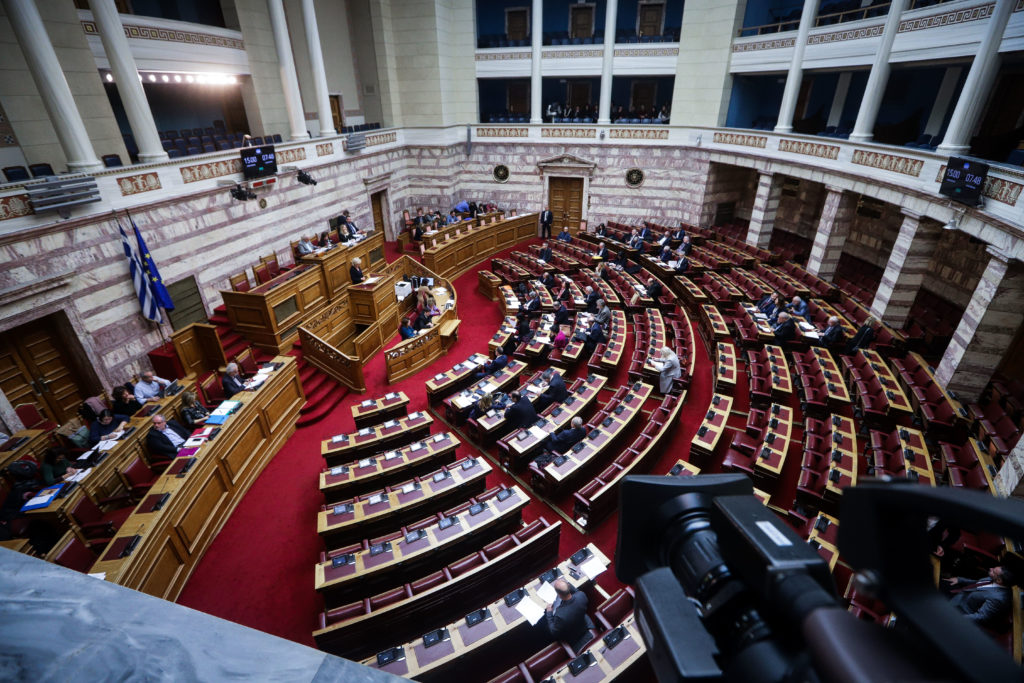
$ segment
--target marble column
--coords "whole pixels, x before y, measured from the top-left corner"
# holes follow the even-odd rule
[[[138,77],[138,70],[124,31],[114,0],[90,0],[90,7],[99,30],[102,43],[133,135],[139,150],[139,162],[153,162],[167,160],[168,156],[162,145],[143,86]]]
[[[601,74],[599,102],[598,124],[611,124],[610,116],[611,112],[611,100],[613,75],[614,49],[616,33],[617,5],[617,0],[607,0]]]
[[[318,111],[320,137],[335,135],[334,122],[331,110],[324,63],[315,10],[314,0],[302,0],[302,9],[304,24]]]
[[[850,83],[852,79],[852,71],[841,72],[837,80],[837,83],[826,126],[831,127],[837,127],[841,124],[841,120],[847,97]]]
[[[873,130],[886,88],[890,70],[889,60],[892,46],[898,30],[901,16],[909,0],[891,0],[880,44],[877,50],[861,102],[854,128],[850,135],[850,140],[861,141],[872,140]]]
[[[944,138],[937,151],[941,153],[954,154],[968,151],[970,147],[970,140],[983,107],[987,101],[998,69],[999,59],[998,52],[1006,26],[1016,4],[1016,0],[996,0],[994,10],[991,16],[951,118]]]
[[[976,287],[958,326],[936,370],[936,378],[950,390],[958,393],[963,402],[975,401],[988,383],[994,371],[1010,348],[1024,317],[1024,266],[1011,260],[996,248],[989,246],[990,259]]]
[[[67,81],[34,0],[2,0],[3,7],[25,58],[28,67],[66,158],[68,169],[73,172],[86,172],[102,169],[103,165],[97,157]]]
[[[768,173],[760,173],[758,180],[758,184],[746,238],[748,244],[761,248],[768,249],[781,195],[782,183],[782,176]]]
[[[539,124],[543,122],[542,93],[542,51],[543,29],[543,0],[532,0],[531,18],[531,101],[530,124]]]
[[[1017,442],[1015,447],[1005,459],[1003,464],[994,480],[998,494],[1005,497],[1013,496],[1019,498],[1024,498],[1024,437]]]
[[[810,29],[814,24],[820,0],[804,0],[804,4],[799,25],[790,66],[786,81],[775,132],[784,133],[792,132],[793,119],[802,81],[802,67],[804,54]]]
[[[947,112],[951,103],[954,91],[962,70],[961,66],[951,66],[946,68],[944,75],[936,95],[935,101],[925,128],[924,133],[931,136],[937,135],[941,129]]]
[[[919,291],[937,245],[941,229],[934,222],[921,222],[919,215],[904,211],[904,219],[871,307],[872,314],[895,329],[902,329],[909,318],[910,311]]]
[[[856,207],[855,195],[845,193],[840,189],[827,187],[827,192],[806,269],[811,273],[829,282],[833,280],[853,219]]]
[[[284,98],[290,126],[290,140],[297,140],[308,139],[309,135],[305,123],[305,117],[292,52],[291,44],[282,0],[267,0],[270,20],[278,60]]]

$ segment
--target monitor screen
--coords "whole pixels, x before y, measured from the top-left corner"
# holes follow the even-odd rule
[[[987,164],[968,159],[949,157],[940,187],[940,194],[947,196],[959,202],[972,206],[976,206],[983,191],[989,168]]]
[[[244,179],[253,179],[277,174],[276,156],[273,144],[240,149],[240,155]]]

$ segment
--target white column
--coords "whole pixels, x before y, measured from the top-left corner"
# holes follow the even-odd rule
[[[907,0],[891,0],[880,44],[875,54],[874,60],[864,92],[854,128],[850,135],[850,140],[863,141],[872,140],[873,130],[886,88],[890,70],[889,60],[892,46],[898,30],[901,16],[907,5]]]
[[[793,55],[785,86],[775,131],[782,133],[792,132],[792,124],[802,79],[802,65],[809,32],[815,21],[817,11],[820,0],[805,0],[798,29],[798,34],[795,42]]]
[[[615,36],[616,36],[617,0],[607,0],[600,87],[598,120],[598,124],[610,124],[610,120]]]
[[[93,15],[98,26],[102,43],[133,135],[139,150],[139,162],[167,161],[168,155],[162,146],[157,128],[142,85],[138,77],[137,67],[129,46],[114,0],[89,0]]]
[[[541,61],[542,56],[543,20],[543,0],[532,0],[531,15],[531,102],[530,123],[539,124],[543,122]]]
[[[996,0],[995,7],[955,108],[944,138],[937,150],[942,153],[959,153],[969,150],[970,138],[995,77],[999,61],[998,52],[1008,20],[1016,4],[1016,0]]]
[[[828,127],[837,127],[841,124],[841,119],[852,78],[852,72],[847,71],[840,74],[837,80],[836,88],[831,106],[830,113],[826,125]]]
[[[290,140],[308,139],[309,135],[306,128],[303,107],[299,90],[297,78],[283,5],[283,0],[267,0],[268,4],[269,14],[279,65],[285,103],[291,129]]]
[[[303,17],[318,110],[320,137],[330,136],[336,134],[331,110],[324,64],[315,11],[314,0],[302,0],[302,7]]]
[[[956,85],[963,68],[957,65],[946,68],[942,81],[938,90],[934,104],[925,128],[924,133],[931,136],[937,135],[940,131],[947,112],[952,100]]]
[[[2,0],[4,8],[55,131],[66,158],[69,170],[73,172],[90,171],[104,168],[96,155],[81,117],[34,0]]]

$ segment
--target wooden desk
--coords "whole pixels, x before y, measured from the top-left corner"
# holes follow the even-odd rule
[[[900,455],[902,459],[909,478],[911,472],[915,473],[919,482],[932,486],[936,485],[935,475],[930,454],[922,432],[912,428],[899,427],[896,431],[901,445]]]
[[[480,270],[478,273],[478,291],[484,296],[492,301],[497,301],[498,295],[498,289],[502,283],[501,279],[492,272],[485,270]]]
[[[281,355],[273,361],[282,364],[257,391],[237,394],[233,399],[242,402],[242,407],[226,421],[217,437],[200,447],[190,471],[178,477],[176,463],[170,466],[145,496],[91,569],[92,573],[105,572],[106,580],[168,600],[176,599],[199,561],[238,503],[266,465],[293,433],[300,408],[305,402],[294,358]],[[122,559],[119,552],[135,536],[139,537],[134,551]],[[161,508],[155,509],[164,493],[170,494]]]
[[[319,487],[327,503],[334,503],[402,480],[412,476],[433,470],[439,466],[453,462],[460,441],[452,432],[442,432],[431,437],[382,454],[378,457],[372,457],[331,467],[320,472]]]
[[[731,412],[733,399],[730,395],[716,393],[712,397],[709,409],[693,438],[691,445],[691,453],[709,457],[713,454],[724,431]],[[700,430],[704,430],[703,435]]]
[[[667,474],[669,476],[695,476],[700,474],[701,469],[697,465],[681,459],[675,462],[670,470]]]
[[[428,269],[440,276],[451,280],[479,261],[495,253],[536,235],[537,229],[538,214],[532,213],[500,220],[465,231],[441,244],[426,249],[423,262]]]
[[[475,435],[478,441],[486,445],[491,445],[498,438],[504,435],[509,429],[505,416],[504,411],[499,412],[492,410],[486,414],[476,419]],[[535,404],[537,400],[549,387],[549,383],[545,382],[542,375],[547,370],[539,370],[520,386],[521,394],[529,399],[531,403]],[[550,368],[560,376],[564,374],[564,370],[560,368]]]
[[[693,312],[697,312],[698,308],[708,303],[708,298],[705,292],[687,276],[683,275],[675,275],[670,281],[673,285],[672,289],[682,300],[687,309]]]
[[[858,444],[856,424],[851,418],[838,414],[832,414],[829,419],[830,431],[828,438],[832,449],[829,464],[829,473],[826,479],[826,486],[824,494],[825,500],[837,501],[846,487],[857,484],[861,454]]]
[[[472,515],[468,509],[455,516],[456,522],[443,530],[436,524],[425,529],[426,535],[410,543],[403,538],[391,543],[391,549],[372,555],[370,549],[363,549],[353,553],[353,563],[335,566],[331,559],[317,563],[315,568],[314,587],[323,597],[325,605],[330,608],[370,595],[385,586],[400,582],[417,572],[421,575],[438,569],[457,557],[456,553],[471,547],[479,547],[496,536],[514,530],[520,523],[522,510],[529,502],[529,496],[515,485],[510,496],[500,501],[495,497],[488,499],[482,512]]]
[[[735,391],[737,379],[737,356],[735,347],[730,341],[719,341],[715,347],[717,358],[715,364],[715,383],[714,390],[719,393],[730,394]]]
[[[304,263],[282,273],[271,281],[245,292],[221,290],[231,328],[260,348],[275,354],[283,353],[288,350],[303,318],[324,306],[330,297],[320,268],[317,264]]]
[[[389,310],[397,305],[395,293],[395,284],[400,278],[400,272],[394,272],[384,275],[367,271],[366,279],[373,282],[364,282],[357,285],[348,284],[349,306],[350,314],[354,322],[361,325],[371,325],[380,319],[384,318]]]
[[[473,376],[479,367],[489,360],[485,354],[474,353],[465,361],[458,363],[451,369],[426,380],[425,385],[429,403],[436,403],[445,396],[471,383]]]
[[[313,264],[320,270],[328,298],[333,299],[340,294],[344,293],[351,283],[350,268],[353,259],[357,258],[361,260],[363,270],[367,273],[381,266],[386,265],[384,251],[384,237],[380,231],[374,231],[365,239],[357,243],[343,242],[323,252],[300,256],[297,261],[302,264]]]
[[[41,465],[44,452],[49,448],[51,432],[37,429],[25,429],[12,434],[10,439],[4,444],[6,449],[0,452],[0,472],[4,471],[8,465],[27,456],[33,458]]]
[[[719,341],[730,339],[729,331],[724,317],[715,305],[709,304],[703,304],[701,307],[703,314],[701,321],[701,326],[707,339],[713,339]]]
[[[883,398],[887,401],[890,417],[894,413],[913,414],[913,408],[888,365],[879,353],[873,349],[861,349],[857,352],[862,354],[875,374],[884,391]]]
[[[846,340],[852,339],[856,334],[858,328],[850,322],[846,316],[839,311],[830,303],[822,299],[814,299],[810,301],[813,303],[829,317],[834,316],[838,318]]]
[[[363,495],[336,503],[318,512],[317,532],[327,548],[336,548],[390,531],[422,518],[440,509],[458,504],[484,491],[486,477],[493,469],[484,459],[465,458],[460,461],[423,476],[397,483],[377,493]]]
[[[451,639],[425,649],[420,639],[400,645],[403,657],[383,666],[378,666],[375,656],[362,661],[363,665],[423,682],[473,680],[479,676],[480,668],[492,664],[499,653],[504,653],[531,634],[531,627],[527,619],[514,607],[507,606],[503,598],[482,606],[488,610],[490,617],[472,627],[467,627],[464,618],[445,626]],[[570,568],[577,572],[579,568],[567,559],[557,565],[558,573],[576,589],[583,589],[592,582],[580,571],[578,579],[569,574]],[[528,599],[543,607],[545,603],[537,594],[543,583],[536,579],[522,586],[526,592],[524,600]],[[606,567],[611,563],[596,546],[588,544],[587,549]]]
[[[335,466],[359,458],[382,452],[424,437],[430,432],[433,419],[426,411],[420,411],[395,419],[370,427],[363,428],[356,432],[337,435],[322,441],[321,454],[328,465]]]
[[[825,383],[826,393],[830,404],[849,404],[851,400],[850,394],[843,377],[842,372],[832,355],[827,349],[816,347],[811,347],[811,351],[815,357]]]
[[[600,681],[612,681],[621,676],[626,679],[636,670],[641,669],[646,661],[647,651],[635,616],[630,615],[621,625],[625,632],[624,638],[611,649],[601,639],[587,650],[593,658],[592,663],[577,675],[573,675],[566,664],[547,679],[553,683],[596,683]]]
[[[356,428],[362,428],[375,425],[392,418],[401,417],[407,415],[407,409],[410,399],[402,392],[392,392],[379,399],[367,399],[350,407]]]
[[[773,428],[770,422],[766,430],[765,440],[755,454],[755,464],[754,469],[756,474],[772,478],[780,477],[785,461],[793,430],[793,410],[789,406],[773,403],[768,412],[769,421],[773,418],[778,419],[778,425]]]
[[[527,369],[528,365],[521,361],[513,359],[503,368],[499,372],[483,377],[465,390],[442,401],[447,419],[454,424],[461,424],[477,400],[486,393],[501,392],[507,393],[518,386],[519,376]]]
[[[622,310],[616,309],[611,311],[610,330],[604,352],[599,361],[597,369],[609,372],[609,376],[617,370],[622,360],[626,344],[626,315]]]
[[[792,378],[786,357],[781,347],[773,345],[765,345],[764,351],[769,369],[771,380],[771,392],[774,400],[786,400],[788,396],[792,394],[793,388]]]

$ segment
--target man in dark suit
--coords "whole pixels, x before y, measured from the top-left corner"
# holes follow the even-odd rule
[[[610,322],[611,316],[611,312],[603,299],[599,299],[597,303],[597,311],[595,315],[595,320],[605,328]]]
[[[549,209],[549,207],[545,207],[540,216],[541,232],[541,236],[544,238],[550,238],[551,234],[551,228],[553,220],[553,214]]]
[[[550,293],[553,290],[557,283],[556,279],[553,272],[549,271],[542,276],[541,282]]]
[[[238,365],[233,363],[228,363],[222,382],[222,387],[226,398],[230,398],[236,394],[245,390],[245,385],[240,376],[240,371]]]
[[[554,317],[554,329],[553,331],[556,335],[559,326],[568,322],[569,318],[569,312],[564,302],[561,302],[555,312]]]
[[[659,260],[663,263],[667,263],[673,259],[673,253],[671,247],[666,244],[662,249],[658,257]]]
[[[681,253],[677,253],[676,258],[678,259],[674,271],[677,274],[685,274],[688,270],[690,263],[688,259],[685,255]]]
[[[513,430],[528,427],[536,421],[538,417],[537,413],[533,405],[528,398],[523,396],[517,389],[509,394],[511,404],[506,410],[505,414],[506,422]]]
[[[608,253],[607,244],[601,243],[598,250],[595,255],[598,259],[599,258],[603,260],[608,260]]]
[[[552,251],[548,243],[549,242],[544,242],[540,251],[539,258],[546,262],[550,262],[552,258]],[[550,231],[550,225],[549,228]]]
[[[990,627],[1000,627],[1000,619],[1006,616],[1011,606],[1011,587],[1015,582],[1015,576],[1003,566],[995,566],[988,571],[988,579],[977,581],[959,577],[946,580],[951,588],[959,591],[951,600],[952,605],[969,620],[981,626]]]
[[[868,347],[875,337],[875,328],[876,322],[874,318],[868,317],[860,328],[844,349],[844,354],[853,354],[859,349]]]
[[[682,240],[686,237],[686,233],[684,228],[681,226],[672,233],[672,240]]]
[[[596,311],[596,305],[598,300],[598,296],[591,286],[585,286],[585,302],[586,310],[592,313]]]
[[[647,296],[657,302],[661,295],[663,290],[661,283],[656,279],[652,277],[647,284]]]
[[[587,337],[582,350],[582,354],[587,356],[591,355],[596,347],[600,344],[605,342],[606,338],[601,324],[595,320],[588,331]]]
[[[587,635],[586,615],[588,604],[587,596],[581,591],[574,591],[565,579],[559,578],[552,584],[555,589],[557,597],[554,602],[546,607],[544,620],[540,622],[553,640],[569,643],[574,646]]]
[[[535,400],[534,407],[537,412],[541,412],[554,403],[562,403],[568,396],[568,392],[564,380],[561,375],[549,368],[542,375],[543,380],[548,384],[548,388]]]
[[[474,380],[479,380],[487,376],[496,374],[506,367],[508,363],[508,357],[500,346],[494,350],[495,357],[491,360],[484,363],[480,370],[474,376]]]
[[[545,440],[543,446],[544,452],[534,460],[541,468],[551,462],[553,454],[563,454],[586,437],[586,430],[583,426],[582,418],[577,416],[572,418],[570,426],[548,436]]]
[[[687,255],[691,254],[692,248],[692,242],[689,236],[687,234],[683,239],[681,244],[679,248],[681,252]]]
[[[778,315],[778,321],[772,330],[777,341],[784,342],[793,340],[796,335],[796,331],[795,324],[790,315],[790,314],[783,312]]]
[[[155,414],[152,419],[152,427],[146,436],[146,444],[149,451],[152,455],[158,455],[173,458],[184,443],[189,438],[190,432],[175,420],[167,421],[161,414]]]
[[[843,331],[838,316],[831,316],[828,320],[827,326],[821,333],[819,338],[822,346],[829,347],[842,341],[843,335]]]
[[[639,230],[638,237],[645,242],[650,241],[653,235],[652,232],[648,226],[644,225],[645,226]]]
[[[536,291],[531,290],[529,294],[529,298],[524,308],[527,314],[531,316],[535,316],[540,314],[541,303]]]
[[[638,232],[634,229],[628,242],[627,245],[630,249],[637,249],[642,250],[643,246],[643,239]]]

